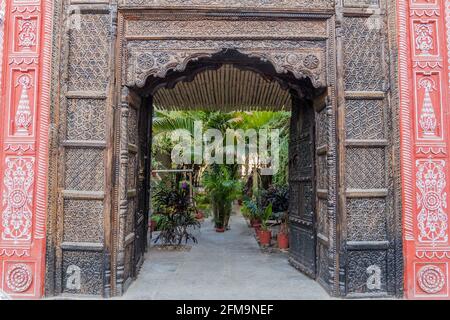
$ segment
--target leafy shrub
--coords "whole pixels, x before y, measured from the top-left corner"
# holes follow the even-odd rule
[[[279,187],[271,186],[269,189],[261,191],[259,196],[260,198],[261,206],[266,207],[271,203],[274,214],[282,213],[288,210],[289,206],[289,189],[287,186]]]
[[[197,240],[189,231],[192,229],[200,228],[200,223],[194,218],[195,210],[190,201],[189,194],[189,187],[184,180],[178,185],[169,187],[166,183],[161,183],[154,188],[152,199],[156,214],[151,217],[157,224],[157,228],[162,232],[155,238],[155,243],[160,240],[165,244],[173,244],[180,245],[184,240],[186,244],[190,240],[197,244]]]

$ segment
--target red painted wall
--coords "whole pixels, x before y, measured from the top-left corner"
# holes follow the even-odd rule
[[[50,79],[52,0],[2,0],[6,3],[3,27],[4,34],[1,75],[0,134],[0,248],[0,289],[14,298],[40,298],[43,294],[45,243],[46,193],[47,177]]]
[[[450,183],[449,156],[450,115],[449,111],[449,50],[450,0],[398,0],[398,5],[400,96],[401,109],[401,157],[403,196],[404,251],[405,261],[405,295],[409,299],[449,298],[449,277],[450,247],[448,227],[448,203]]]

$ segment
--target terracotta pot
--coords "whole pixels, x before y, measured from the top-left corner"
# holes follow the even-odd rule
[[[278,245],[279,249],[288,249],[289,247],[289,238],[287,234],[283,233],[278,233],[277,238]]]
[[[199,211],[196,215],[195,218],[198,220],[202,220],[204,218],[204,214],[203,213]]]
[[[156,230],[157,224],[155,221],[151,220],[150,219],[149,225],[151,232],[154,232]]]
[[[216,228],[216,232],[219,233],[224,233],[225,232],[225,228],[221,227],[223,228]]]
[[[270,230],[260,230],[259,233],[259,238],[260,244],[264,246],[266,245],[270,245],[272,234]]]
[[[250,225],[254,228],[262,226],[261,225],[261,221],[258,219],[251,219],[250,223],[252,224]]]

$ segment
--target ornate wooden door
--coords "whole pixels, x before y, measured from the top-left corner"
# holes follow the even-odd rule
[[[150,157],[151,103],[146,99],[141,98],[134,91],[130,91],[126,99],[126,104],[128,111],[126,116],[127,138],[127,170],[126,199],[127,209],[124,213],[125,217],[122,221],[124,233],[121,241],[121,245],[123,249],[123,279],[119,280],[123,285],[123,290],[126,290],[132,279],[136,277],[138,270],[144,261],[143,257],[146,249],[149,200]]]
[[[139,134],[138,138],[139,144],[138,163],[137,200],[137,204],[135,212],[135,217],[134,221],[135,225],[134,264],[134,274],[136,277],[138,271],[144,260],[144,254],[146,250],[147,240],[148,215],[150,202],[150,182],[151,160],[150,154],[151,150],[150,144],[151,140],[151,103],[147,103],[145,99],[139,111],[139,126],[138,130]]]
[[[289,177],[290,194],[289,215],[290,237],[290,259],[291,264],[309,276],[315,279],[316,271],[316,254],[315,217],[314,213],[315,209],[315,200],[314,191],[315,187],[314,176],[314,110],[299,99],[293,98],[293,104],[291,122],[289,159]]]

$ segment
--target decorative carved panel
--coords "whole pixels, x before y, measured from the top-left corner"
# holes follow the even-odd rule
[[[350,296],[375,295],[401,295],[401,289],[398,284],[402,281],[402,274],[397,262],[403,260],[396,227],[398,223],[396,210],[394,206],[395,193],[393,187],[400,177],[394,175],[394,165],[398,162],[393,157],[393,150],[396,142],[393,129],[395,125],[391,110],[395,110],[395,84],[393,68],[388,66],[390,45],[389,30],[385,23],[393,18],[385,19],[384,11],[387,6],[393,7],[389,1],[354,1],[346,0],[343,6],[352,7],[342,21],[343,64],[345,95],[345,110],[342,115],[345,121],[341,136],[345,142],[342,147],[345,151],[345,177],[343,177],[345,188],[340,189],[346,196],[342,203],[346,225],[345,238],[347,266],[345,271],[346,277],[346,294]]]
[[[106,89],[109,79],[107,70],[109,63],[109,31],[111,21],[109,15],[92,13],[94,14],[82,14],[79,18],[79,28],[71,28],[69,34],[69,52],[68,75],[68,87],[70,91],[102,91]]]
[[[343,19],[343,26],[345,73],[344,77],[346,90],[353,91],[380,91],[384,90],[384,85],[385,77],[383,73],[383,47],[379,45],[384,41],[379,29],[372,26],[373,21],[367,18],[357,17],[348,17]]]
[[[347,150],[346,161],[346,184],[348,188],[357,189],[378,189],[386,187],[386,157],[384,148],[350,148]]]
[[[51,195],[54,202],[49,211],[58,224],[49,233],[52,245],[61,255],[48,255],[49,272],[55,273],[47,279],[63,279],[48,285],[53,294],[68,293],[100,295],[108,296],[109,292],[109,285],[104,286],[104,278],[110,277],[109,263],[105,263],[105,241],[114,235],[105,236],[105,224],[109,223],[110,218],[105,219],[105,215],[111,216],[111,196],[108,192],[112,175],[109,162],[105,159],[110,156],[107,146],[110,140],[109,129],[112,123],[112,113],[108,93],[111,83],[110,67],[112,14],[100,5],[92,9],[87,5],[79,10],[64,10],[58,6],[66,4],[56,1],[55,12],[64,12],[64,16],[58,18],[59,28],[55,24],[55,40],[62,45],[54,47],[56,51],[64,52],[54,62],[59,72],[55,76],[55,91],[60,85],[60,96],[54,98],[55,109],[51,116],[58,122],[53,144],[58,150],[52,169],[59,178],[51,183],[59,193]]]
[[[66,150],[65,188],[69,190],[92,191],[102,191],[104,187],[104,155],[102,150],[89,149],[85,148],[72,148]]]
[[[1,0],[0,5],[0,89],[1,98],[0,129],[0,267],[0,291],[14,298],[36,299],[43,295],[44,254],[46,245],[45,236],[48,176],[47,172],[49,139],[50,81],[52,1],[20,0]]]
[[[102,225],[103,219],[103,205],[102,201],[70,200],[64,200],[64,232],[63,241],[68,242],[81,242],[102,243],[104,238]]]
[[[350,199],[347,201],[348,239],[350,241],[383,241],[387,240],[387,233],[386,204],[384,199]]]
[[[72,99],[68,101],[67,112],[67,134],[66,138],[69,140],[104,140],[106,137],[106,112],[105,103],[103,100],[85,99]]]
[[[382,293],[387,291],[387,280],[386,257],[386,253],[382,251],[354,251],[349,253],[348,258],[348,265],[347,288],[349,294],[362,294],[367,293],[371,294],[378,293]]]
[[[120,3],[122,7],[170,7],[177,8],[195,7],[218,8],[244,8],[281,9],[297,9],[301,8],[314,9],[334,9],[334,0],[316,0],[313,2],[306,0],[227,0],[226,2],[219,0],[121,0]]]
[[[99,252],[77,251],[64,251],[62,259],[63,263],[63,269],[64,271],[62,279],[64,293],[68,293],[86,295],[97,295],[101,294],[103,283],[102,277],[103,269],[103,255]]]
[[[135,85],[142,87],[149,76],[164,78],[169,70],[184,71],[188,63],[203,58],[208,58],[225,49],[235,49],[248,56],[271,62],[277,72],[282,74],[290,72],[297,78],[309,78],[315,87],[322,87],[326,86],[325,72],[326,68],[325,49],[323,42],[304,41],[300,42],[288,41],[255,41],[251,40],[233,41],[218,40],[214,41],[174,40],[163,40],[159,41],[130,41],[127,45],[127,50],[129,57],[127,64],[127,74],[126,83],[129,87]]]
[[[385,130],[385,104],[380,100],[349,100],[346,105],[346,135],[347,139],[376,140],[386,138]]]
[[[450,267],[449,261],[450,251],[448,224],[448,196],[450,182],[448,173],[449,107],[450,79],[448,70],[450,53],[450,2],[446,0],[425,1],[400,0],[398,13],[399,53],[401,58],[399,67],[400,89],[400,123],[402,131],[401,139],[404,147],[401,151],[402,175],[407,184],[402,190],[403,196],[404,243],[406,256],[405,267],[406,276],[405,292],[408,298],[440,299],[446,299],[450,297],[449,279]]]

